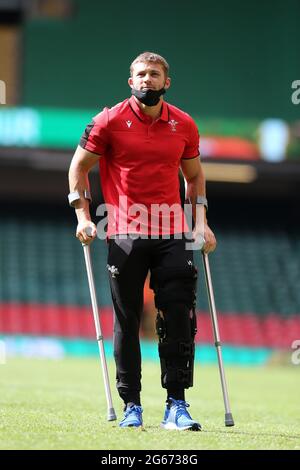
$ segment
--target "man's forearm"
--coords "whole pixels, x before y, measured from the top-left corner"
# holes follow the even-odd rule
[[[194,221],[196,221],[196,224],[203,220],[203,216],[201,217],[202,214],[204,214],[204,220],[206,223],[206,208],[202,205],[196,205],[196,200],[197,196],[206,196],[206,189],[205,178],[201,167],[201,170],[195,177],[190,179],[187,183],[187,192],[186,197],[191,201],[192,205],[192,212]]]
[[[88,176],[88,172],[84,169],[77,165],[73,165],[71,162],[69,173],[69,184],[70,192],[78,191],[80,195],[83,195],[84,190],[89,190],[90,188]],[[74,204],[75,209],[77,218],[79,222],[86,220],[91,220],[89,206],[89,201],[82,196],[81,196],[80,200],[76,201]]]

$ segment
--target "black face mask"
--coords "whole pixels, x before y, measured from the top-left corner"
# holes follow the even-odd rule
[[[131,92],[139,101],[147,106],[154,106],[158,104],[159,102],[160,96],[164,94],[166,92],[165,88],[161,88],[160,90],[154,90],[150,89],[144,90],[139,90],[132,88]]]

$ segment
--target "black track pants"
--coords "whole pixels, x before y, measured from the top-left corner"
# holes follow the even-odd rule
[[[193,251],[185,249],[186,245],[186,238],[176,239],[140,239],[132,240],[131,238],[123,239],[118,237],[109,239],[108,265],[109,276],[114,310],[114,354],[116,365],[117,388],[120,396],[125,403],[132,402],[140,404],[141,378],[141,357],[139,337],[140,320],[143,309],[143,290],[148,271],[158,267],[185,267],[193,261]],[[184,392],[179,384],[178,388],[179,394],[176,398],[183,398]],[[180,323],[180,316],[177,311],[173,320]]]

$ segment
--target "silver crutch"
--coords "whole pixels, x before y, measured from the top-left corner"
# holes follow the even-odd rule
[[[84,254],[87,273],[90,292],[92,306],[95,326],[97,339],[98,344],[103,375],[107,405],[107,421],[113,421],[117,419],[117,417],[113,406],[108,372],[101,327],[99,317],[99,312],[97,302],[94,279],[89,244],[82,243]],[[91,233],[89,227],[86,230],[87,236]]]
[[[214,295],[209,262],[208,256],[202,249],[202,255],[206,282],[209,304],[211,318],[213,329],[215,343],[218,359],[219,369],[222,388],[224,404],[225,408],[225,426],[234,426],[234,422],[230,407],[227,387],[224,368],[223,363],[220,338],[218,324]]]

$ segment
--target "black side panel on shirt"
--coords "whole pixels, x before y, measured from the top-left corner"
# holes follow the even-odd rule
[[[183,157],[180,159],[185,160],[191,160],[196,158],[200,156],[199,154],[197,155],[196,155],[192,157]]]
[[[80,145],[84,150],[86,145],[90,134],[95,124],[95,123],[93,120],[92,123],[88,124],[84,132],[81,137],[79,145]]]

